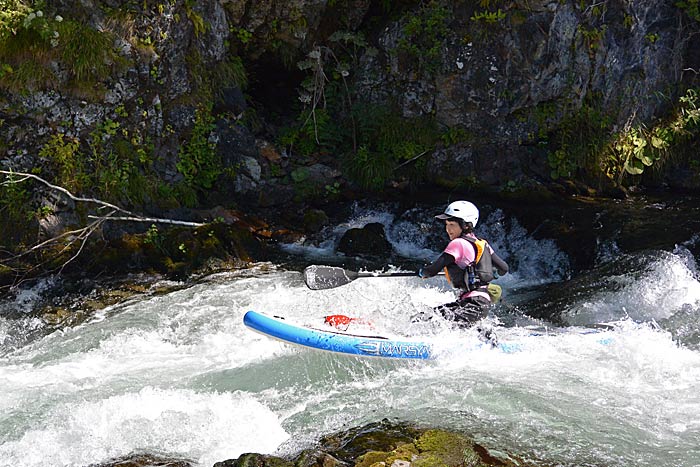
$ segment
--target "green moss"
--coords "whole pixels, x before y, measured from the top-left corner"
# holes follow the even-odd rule
[[[358,460],[355,465],[355,467],[369,467],[373,466],[377,464],[385,463],[390,454],[389,452],[379,451],[369,451],[358,458]]]
[[[247,74],[242,59],[235,55],[229,56],[224,60],[215,64],[205,63],[198,49],[191,48],[186,58],[190,79],[194,85],[195,92],[182,98],[193,103],[210,103],[221,98],[222,94],[226,88],[235,87],[245,89],[248,84]]]
[[[0,75],[0,86],[15,92],[39,89],[55,89],[66,90],[64,84],[56,73],[53,65],[55,61],[67,71],[69,91],[78,93],[82,96],[87,96],[103,89],[100,84],[112,74],[114,65],[124,65],[127,61],[114,51],[112,33],[94,29],[81,22],[65,20],[59,16],[50,17],[47,13],[31,12],[13,32],[0,32],[0,62],[3,66]]]
[[[457,434],[451,432],[440,430],[429,430],[422,434],[415,443],[420,452],[424,452],[428,451],[442,454],[452,452],[460,449],[469,443],[465,438]]]
[[[410,68],[417,68],[418,73],[435,73],[442,64],[442,50],[444,42],[449,33],[449,23],[452,13],[438,1],[432,0],[421,4],[419,11],[407,14],[402,30],[402,38],[398,43],[397,52],[406,56],[406,62]]]
[[[250,453],[241,455],[235,462],[235,467],[293,467],[293,465],[290,461],[274,456]]]
[[[473,443],[468,439],[456,433],[440,430],[427,430],[415,443],[421,454],[421,458],[427,463],[421,467],[448,465],[449,466],[460,466],[465,464],[465,459],[474,457]]]
[[[329,223],[329,217],[324,211],[315,209],[309,209],[304,212],[303,223],[305,230],[314,232],[318,232],[325,226]]]
[[[387,457],[386,461],[386,465],[391,466],[396,460],[412,462],[419,454],[417,447],[413,444],[410,444],[406,443],[399,446]]]
[[[417,459],[412,463],[412,467],[450,467],[440,456],[433,454],[424,454]]]
[[[83,83],[90,84],[105,80],[112,73],[111,65],[116,60],[117,56],[112,47],[114,39],[110,33],[98,31],[83,24],[73,21],[64,21],[57,24],[57,31],[60,35],[58,50],[62,62],[67,68],[73,84]]]

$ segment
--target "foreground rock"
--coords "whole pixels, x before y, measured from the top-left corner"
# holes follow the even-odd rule
[[[144,455],[125,456],[102,464],[94,464],[88,467],[192,467],[192,465],[189,461],[178,459],[167,458],[144,454]]]
[[[258,454],[244,454],[238,458],[216,463],[213,467],[337,467],[341,466],[370,467],[497,467],[526,466],[523,462],[503,453],[493,453],[459,433],[438,429],[423,429],[408,425],[391,423],[385,420],[379,423],[371,424],[344,432],[330,435],[322,439],[318,449],[304,451],[291,460],[274,456]]]

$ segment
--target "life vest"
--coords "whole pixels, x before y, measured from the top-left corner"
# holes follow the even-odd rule
[[[464,278],[468,290],[474,290],[481,287],[487,286],[494,278],[492,261],[490,249],[486,240],[464,235],[462,237],[471,243],[475,250],[475,258],[474,262],[467,266]]]
[[[486,287],[495,277],[493,272],[493,268],[490,249],[486,240],[476,238],[465,235],[461,237],[469,242],[475,248],[475,260],[463,270],[455,264],[451,264],[445,268],[446,279],[455,287],[465,289],[469,291],[475,290],[481,287]]]
[[[468,236],[462,236],[474,246],[475,250],[475,259],[473,263],[467,266],[464,277],[465,283],[469,291],[481,289],[487,292],[490,298],[492,303],[497,303],[501,300],[502,289],[499,285],[490,283],[495,278],[491,255],[491,251],[486,240],[475,238]]]

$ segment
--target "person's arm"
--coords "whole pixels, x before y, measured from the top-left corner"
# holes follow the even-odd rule
[[[425,266],[419,270],[419,277],[425,278],[432,277],[436,275],[447,266],[455,262],[455,258],[451,254],[443,252],[435,261]]]
[[[492,261],[492,265],[496,267],[498,274],[502,276],[509,272],[509,267],[507,263],[496,253],[492,251],[491,257]]]

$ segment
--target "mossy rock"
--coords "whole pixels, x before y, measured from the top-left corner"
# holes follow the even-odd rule
[[[454,466],[460,466],[465,465],[465,458],[473,458],[474,448],[474,444],[468,439],[456,433],[440,430],[429,430],[422,434],[415,444],[421,454],[420,458],[424,461],[421,463],[422,467],[443,466],[441,465]]]
[[[368,452],[386,452],[388,457],[390,450],[408,443],[412,444],[421,431],[408,424],[392,423],[386,419],[379,422],[373,423],[335,434],[323,438],[321,444],[324,451],[329,452],[342,461],[350,463],[356,463],[360,457]]]
[[[419,452],[415,444],[406,443],[401,445],[396,448],[386,460],[387,465],[391,466],[396,461],[406,461],[411,462],[418,456]]]
[[[111,460],[105,463],[92,466],[95,467],[147,467],[151,466],[168,467],[192,467],[192,465],[189,461],[181,459],[159,457],[154,455],[143,454],[126,456]]]
[[[294,467],[346,467],[346,463],[339,460],[330,454],[320,451],[310,449],[306,449],[294,459]]]
[[[420,452],[433,451],[433,452],[442,453],[450,452],[461,447],[466,444],[470,445],[471,443],[463,437],[455,433],[434,429],[424,432],[415,443]]]
[[[359,457],[355,467],[370,467],[378,465],[386,465],[386,459],[390,456],[391,452],[377,451],[369,451]]]
[[[430,453],[428,454],[422,455],[412,463],[412,467],[450,467],[444,460],[441,456],[434,454]]]
[[[210,271],[213,265],[220,264],[223,269],[243,266],[255,260],[262,260],[265,256],[264,244],[254,236],[250,229],[239,226],[215,222],[194,229],[181,227],[153,227],[144,233],[125,233],[118,239],[108,243],[94,246],[92,258],[100,259],[97,263],[89,265],[94,268],[107,268],[113,273],[133,271],[134,270],[165,274],[178,278],[183,278],[203,268]]]
[[[247,453],[242,455],[238,458],[215,463],[213,467],[294,467],[294,464],[290,461],[274,456],[251,453]]]
[[[310,232],[317,232],[321,230],[324,226],[328,225],[329,221],[329,217],[324,211],[316,209],[308,209],[304,214],[303,223],[304,229]]]

